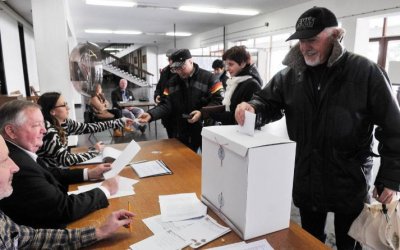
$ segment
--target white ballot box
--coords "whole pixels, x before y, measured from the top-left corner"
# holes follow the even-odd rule
[[[288,139],[274,136],[264,131],[256,130],[254,137],[237,133],[237,125],[231,126],[214,126],[202,128],[202,201],[208,206],[236,232],[244,240],[252,238],[289,227],[296,144]]]

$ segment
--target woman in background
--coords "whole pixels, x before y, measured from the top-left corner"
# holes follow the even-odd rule
[[[120,118],[122,117],[121,112],[120,110],[111,108],[110,104],[105,97],[100,84],[96,83],[98,84],[95,84],[95,91],[93,91],[89,104],[90,104],[95,114],[95,116],[99,119],[103,119]]]
[[[261,78],[255,65],[252,63],[250,53],[247,51],[245,46],[234,46],[226,51],[223,55],[223,59],[230,76],[226,83],[227,85],[224,99],[223,99],[222,103],[225,107],[225,112],[212,112],[209,114],[214,121],[219,122],[224,125],[231,125],[236,124],[235,117],[234,117],[236,106],[242,102],[249,101],[255,92],[261,90],[262,82]]]
[[[40,96],[38,103],[42,108],[42,112],[45,120],[46,134],[43,139],[43,146],[37,151],[38,159],[48,167],[65,167],[77,164],[93,158],[101,152],[104,146],[101,142],[95,144],[96,151],[92,152],[81,153],[73,154],[69,152],[68,145],[68,135],[76,135],[103,131],[110,128],[115,129],[122,128],[126,125],[132,124],[132,120],[127,118],[123,118],[101,122],[91,123],[81,123],[68,118],[69,112],[69,107],[63,96],[59,93],[55,92],[48,92]]]
[[[97,119],[101,120],[118,119],[122,117],[122,113],[120,109],[112,109],[110,104],[106,98],[105,98],[101,85],[97,83],[96,85],[95,83],[95,90],[92,94],[89,103]],[[119,129],[115,129],[114,132],[114,137],[120,137],[123,135],[121,130]],[[134,130],[129,126],[125,126],[124,130],[128,132],[132,132]]]

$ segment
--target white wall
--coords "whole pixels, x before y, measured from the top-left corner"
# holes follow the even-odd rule
[[[37,62],[35,46],[34,35],[32,31],[24,28],[24,35],[25,45],[26,57],[28,72],[29,82],[30,86],[32,86],[38,91],[40,90],[39,81],[37,70]]]
[[[146,81],[152,85],[157,83],[159,76],[157,66],[157,54],[158,50],[156,46],[147,46],[146,48],[145,46],[146,61],[147,62],[146,67],[146,71],[150,72],[151,73],[155,75],[153,76],[147,75],[146,77]]]
[[[35,42],[37,54],[38,69],[41,93],[52,91],[60,92],[69,104],[71,110],[70,113],[71,118],[75,118],[75,101],[73,85],[70,81],[69,64],[69,39],[67,19],[67,8],[65,0],[32,0],[32,8],[35,37]]]
[[[23,71],[21,52],[19,40],[18,22],[2,10],[0,10],[0,29],[2,46],[5,75],[8,93],[15,91],[20,90],[23,95],[26,96],[25,89]]]

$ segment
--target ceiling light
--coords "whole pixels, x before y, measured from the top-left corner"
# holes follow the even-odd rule
[[[198,12],[203,13],[223,14],[237,15],[241,15],[252,16],[259,14],[259,12],[255,10],[245,9],[223,9],[210,7],[192,6],[180,6],[178,9],[182,11]]]
[[[116,30],[118,31],[113,31],[114,34],[122,34],[131,35],[135,35],[142,34],[142,32],[141,31],[129,30]]]
[[[103,49],[106,51],[120,51],[124,49],[120,48],[109,47],[107,48]]]
[[[223,14],[238,15],[253,16],[259,14],[259,12],[255,10],[243,9],[220,9],[218,12],[218,13]]]
[[[207,13],[218,13],[218,9],[216,8],[209,7],[191,6],[181,6],[180,5],[179,10],[184,11],[194,12]]]
[[[168,32],[164,34],[167,36],[191,36],[192,34],[188,32]]]
[[[133,7],[137,5],[137,3],[132,1],[133,0],[86,0],[86,4],[95,5],[111,6],[120,7]]]
[[[94,29],[87,29],[86,28],[85,33],[93,33],[106,34],[110,34],[114,32],[111,30]]]

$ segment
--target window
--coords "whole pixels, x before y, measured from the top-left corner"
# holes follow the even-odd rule
[[[370,19],[369,31],[370,41],[369,49],[368,58],[376,62],[381,66],[388,70],[389,61],[399,61],[400,59],[400,15],[395,15],[393,16]]]

